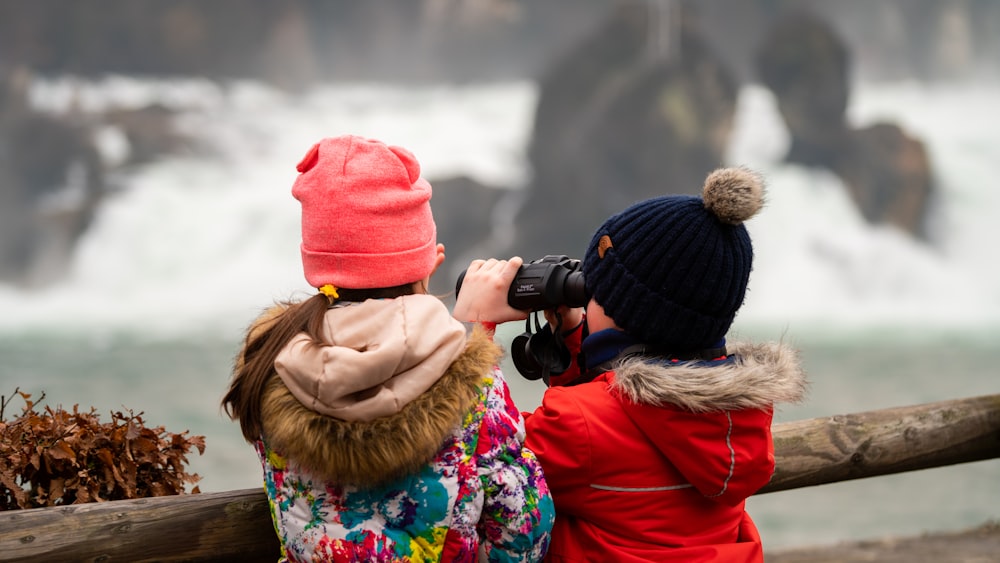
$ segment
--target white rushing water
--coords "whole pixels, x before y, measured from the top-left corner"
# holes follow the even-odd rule
[[[263,304],[305,289],[298,261],[298,206],[289,194],[296,163],[310,145],[323,136],[357,132],[412,149],[430,179],[464,173],[491,184],[522,186],[530,173],[523,154],[531,129],[536,92],[532,83],[404,88],[362,84],[320,87],[302,95],[285,94],[250,82],[225,86],[203,81],[139,81],[120,77],[85,83],[65,79],[39,83],[33,93],[38,108],[64,112],[72,102],[88,113],[156,101],[181,111],[180,128],[201,140],[207,148],[149,165],[124,178],[125,188],[105,200],[92,227],[81,240],[69,276],[46,289],[29,291],[0,287],[0,330],[124,331],[146,333],[183,333],[197,327],[226,331],[241,325]],[[758,254],[748,298],[737,322],[811,331],[927,327],[963,330],[996,327],[1000,321],[1000,277],[991,211],[1000,205],[1000,194],[991,181],[992,164],[1000,161],[1000,118],[992,107],[1000,88],[988,86],[929,86],[897,84],[858,88],[849,114],[857,125],[888,117],[927,144],[941,189],[935,213],[934,244],[925,246],[894,230],[866,225],[849,201],[841,183],[832,175],[776,164],[788,139],[768,92],[754,85],[743,89],[729,163],[750,165],[764,172],[769,183],[769,206],[749,224]],[[106,134],[108,154],[128,149]]]
[[[261,306],[305,287],[298,255],[299,209],[289,190],[296,174],[295,164],[320,137],[349,133],[365,135],[410,148],[418,155],[425,175],[431,178],[464,173],[486,182],[519,186],[527,173],[521,155],[531,121],[534,90],[525,82],[484,87],[403,89],[364,85],[320,88],[306,95],[292,96],[246,82],[225,87],[205,82],[144,82],[119,78],[84,85],[67,80],[39,84],[34,93],[37,105],[50,111],[65,111],[72,102],[93,113],[109,107],[139,107],[152,100],[181,110],[180,129],[202,141],[209,149],[187,156],[171,157],[124,177],[125,189],[106,198],[92,226],[79,243],[69,277],[41,290],[26,291],[0,287],[0,305],[5,311],[0,330],[121,331],[179,335],[200,328],[228,331],[243,324]],[[121,152],[122,146],[111,133],[108,152]]]

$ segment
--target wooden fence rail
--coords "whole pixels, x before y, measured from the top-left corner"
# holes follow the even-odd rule
[[[776,460],[776,469],[771,481],[758,494],[849,480],[977,461],[1000,457],[1000,395],[984,396],[775,424],[773,430]]]
[[[135,562],[146,561],[276,561],[279,552],[264,491],[257,489],[128,500],[2,512],[0,516],[0,561],[62,562],[67,561]],[[774,424],[776,471],[772,480],[759,494],[1000,457],[1000,394]]]

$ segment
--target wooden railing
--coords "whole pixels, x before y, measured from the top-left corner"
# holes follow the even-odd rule
[[[258,489],[151,498],[0,512],[0,561],[62,562],[67,561],[242,561],[277,561],[279,550],[264,492]],[[1000,457],[1000,395],[985,396],[775,424],[773,429],[776,459],[776,475],[758,494]]]
[[[775,424],[773,430],[777,470],[769,483],[758,494],[983,460],[1000,457],[1000,395],[984,396]]]

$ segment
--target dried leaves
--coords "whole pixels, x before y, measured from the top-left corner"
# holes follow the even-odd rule
[[[41,413],[36,410],[37,402],[31,401],[31,395],[15,390],[25,403],[20,417],[8,422],[3,414],[10,400],[0,396],[0,510],[19,509],[144,497],[183,494],[185,485],[197,483],[202,477],[185,472],[188,452],[195,448],[203,455],[205,447],[205,436],[189,436],[187,431],[180,434],[167,433],[163,427],[146,428],[140,412],[112,412],[110,422],[102,423],[92,407],[89,412],[80,412],[76,404],[71,411],[45,406]],[[200,492],[197,486],[191,492]]]

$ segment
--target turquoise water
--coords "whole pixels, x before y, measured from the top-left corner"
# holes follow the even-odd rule
[[[47,405],[95,407],[104,420],[109,412],[125,408],[143,412],[148,426],[163,426],[170,432],[186,431],[206,437],[207,448],[204,456],[193,454],[188,468],[202,476],[202,492],[260,487],[259,467],[251,450],[242,440],[238,427],[219,410],[219,401],[227,386],[231,359],[238,346],[238,337],[152,340],[131,337],[7,336],[0,337],[0,392],[8,397],[15,387],[37,394],[44,391]],[[756,496],[747,503],[769,548],[969,527],[1000,516],[1000,459]],[[940,335],[922,340],[897,341],[873,336],[864,341],[812,338],[798,343],[786,334],[784,339],[799,348],[812,385],[807,402],[780,410],[778,422],[998,393],[998,374],[992,338]],[[527,411],[539,403],[542,390],[538,383],[525,381],[507,364],[505,371],[518,404]],[[520,327],[510,325],[500,332],[499,341],[507,343]],[[17,399],[8,408],[8,417],[21,405]]]

